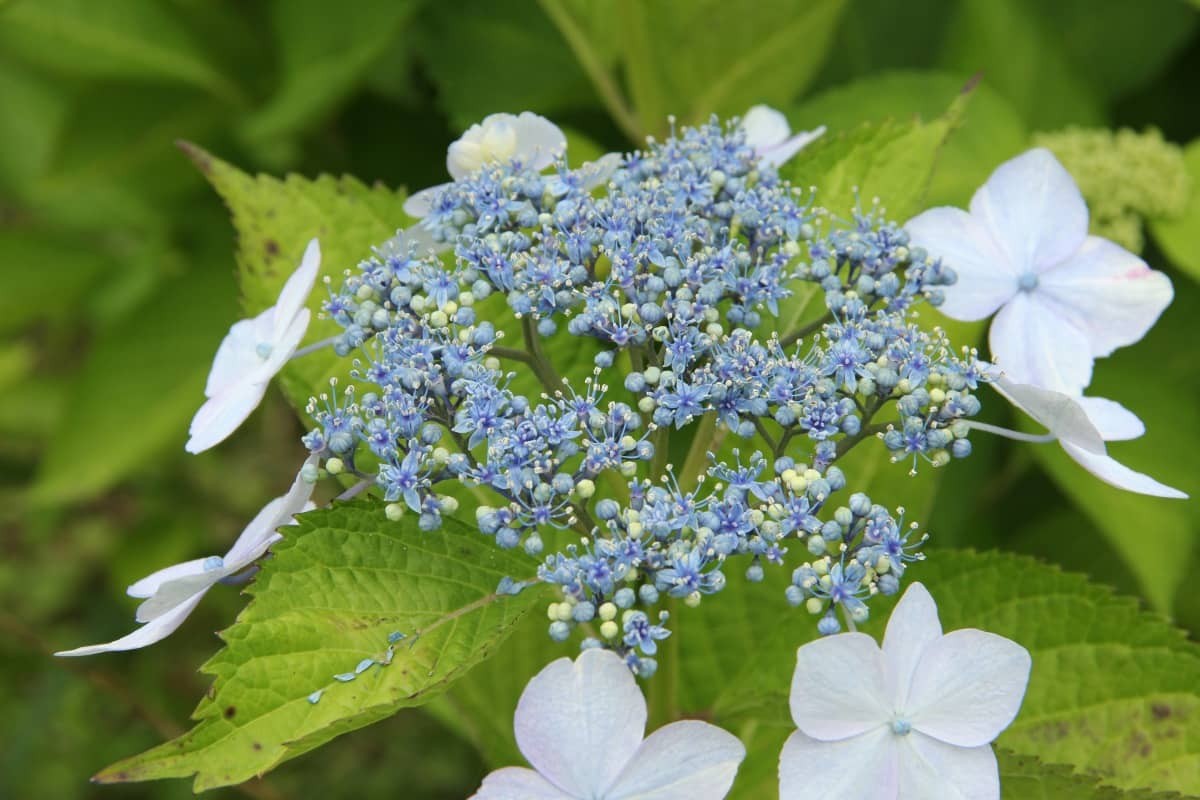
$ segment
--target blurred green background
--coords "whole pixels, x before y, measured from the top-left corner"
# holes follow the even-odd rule
[[[196,671],[243,603],[234,590],[213,592],[179,632],[152,650],[71,661],[53,660],[50,651],[113,638],[133,627],[127,583],[164,564],[223,550],[253,513],[287,484],[301,455],[299,423],[276,391],[235,439],[197,458],[181,449],[216,344],[238,314],[231,226],[221,203],[174,143],[186,138],[248,171],[346,174],[417,189],[444,180],[444,148],[463,128],[490,112],[536,110],[569,129],[573,152],[627,149],[675,113],[685,122],[767,101],[787,111],[795,128],[829,125],[831,137],[867,121],[938,115],[973,76],[981,75],[962,126],[946,144],[928,201],[962,204],[998,163],[1036,142],[1060,143],[1096,212],[1106,202],[1113,219],[1098,220],[1174,279],[1177,300],[1145,341],[1098,363],[1092,393],[1120,400],[1148,421],[1146,437],[1111,448],[1116,457],[1194,495],[1200,491],[1200,367],[1194,331],[1200,304],[1200,43],[1197,7],[1178,0],[909,0],[644,0],[363,0],[334,4],[315,0],[10,0],[0,4],[0,671],[0,798],[174,798],[191,794],[187,782],[96,788],[86,781],[95,770],[180,732],[207,682]],[[1139,597],[1196,636],[1200,628],[1200,598],[1187,580],[1200,565],[1198,504],[1145,499],[1107,489],[1050,447],[1037,450],[979,437],[974,457],[942,474],[932,509],[917,509],[939,544],[1031,553]],[[264,780],[214,793],[221,797],[465,797],[486,771],[479,756],[429,716],[411,710],[287,764]],[[1044,135],[1072,127],[1133,130],[1132,139]],[[1010,423],[996,403],[988,418]]]

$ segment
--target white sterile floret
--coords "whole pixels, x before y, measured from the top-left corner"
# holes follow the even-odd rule
[[[1003,637],[975,629],[956,630],[943,635],[934,600],[920,583],[911,584],[889,619],[882,647],[864,633],[843,633],[819,639],[799,648],[789,704],[797,728],[780,753],[780,799],[820,797],[824,800],[926,800],[930,798],[958,798],[962,800],[997,800],[1000,796],[998,768],[990,743],[1013,721],[1024,697],[1032,661],[1024,647]]]
[[[319,273],[321,256],[318,240],[313,238],[308,244],[300,265],[285,283],[276,303],[253,318],[239,321],[233,325],[218,349],[205,388],[206,401],[193,418],[185,448],[188,452],[199,453],[216,445],[233,433],[261,402],[270,381],[294,354],[308,327],[311,315],[305,304]]]
[[[630,670],[620,657],[608,650],[592,649],[584,651],[574,662],[564,657],[551,663],[530,681],[521,696],[514,718],[517,745],[534,768],[508,767],[490,773],[473,797],[482,800],[716,800],[727,795],[746,750],[737,738],[712,724],[690,720],[670,723],[645,738],[646,703]]]
[[[314,485],[305,479],[318,462],[317,456],[309,456],[287,494],[273,500],[264,507],[245,528],[224,557],[213,556],[196,559],[164,568],[132,584],[126,591],[130,596],[145,599],[136,612],[136,620],[144,624],[132,633],[107,643],[58,652],[57,656],[85,656],[99,653],[137,649],[162,640],[178,628],[212,586],[251,567],[282,536],[276,531],[279,527],[294,523],[293,515],[313,507],[309,501]]]
[[[1004,374],[993,378],[991,385],[1011,402],[1035,420],[1047,428],[1068,455],[1088,471],[1110,485],[1133,492],[1172,499],[1186,499],[1189,495],[1121,464],[1107,454],[1105,442],[1131,439],[1142,435],[1145,429],[1139,418],[1115,401],[1103,398],[1075,396],[1013,381]]]
[[[778,167],[787,162],[801,150],[824,134],[826,130],[825,126],[820,126],[814,130],[801,132],[793,136],[787,119],[783,113],[766,105],[756,105],[747,111],[741,122],[741,127],[745,133],[746,141],[757,153],[761,162],[773,167]]]
[[[957,282],[945,288],[940,311],[957,320],[979,320],[996,313],[988,336],[994,360],[1013,380],[1076,396],[1090,383],[1094,360],[1141,339],[1174,297],[1170,280],[1133,254],[1103,238],[1088,235],[1088,209],[1072,177],[1049,151],[1038,147],[1002,164],[973,196],[969,212],[949,207],[934,208],[921,214],[904,225],[913,242],[957,272]]]

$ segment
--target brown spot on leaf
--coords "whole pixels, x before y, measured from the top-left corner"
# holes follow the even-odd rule
[[[237,712],[236,707],[231,705],[227,707],[224,711],[224,717],[227,719],[231,719],[235,716]]]
[[[279,255],[280,250],[278,242],[273,239],[267,239],[264,243],[264,249],[268,258],[273,258]]]
[[[256,751],[261,751],[262,749],[262,744],[259,742],[253,742],[252,744],[252,748]]]
[[[1157,703],[1152,705],[1151,710],[1154,719],[1161,720],[1169,718],[1173,714],[1171,707],[1165,704]]]

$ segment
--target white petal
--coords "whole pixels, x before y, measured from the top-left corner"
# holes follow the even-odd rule
[[[913,582],[905,592],[895,607],[888,621],[882,647],[885,671],[888,682],[889,694],[896,708],[903,707],[907,698],[912,678],[918,662],[925,648],[942,637],[942,630],[935,601],[924,586],[918,582]]]
[[[1072,323],[1068,311],[1055,306],[1055,301],[1042,293],[1019,292],[998,313],[992,323],[989,334],[989,344],[993,360],[1012,380],[1075,396],[1080,395],[1091,381],[1093,358],[1087,335]]]
[[[1067,454],[1092,474],[1114,487],[1141,494],[1174,499],[1187,499],[1189,495],[1179,490],[1161,483],[1149,476],[1135,471],[1121,464],[1108,455],[1089,452],[1068,442],[1059,442]]]
[[[801,646],[797,653],[797,665],[791,686],[790,705],[792,716],[799,729],[810,737],[827,741],[843,739],[863,733],[891,719],[893,708],[887,693],[882,653],[872,638],[862,633],[846,633],[821,638]]]
[[[790,124],[783,113],[769,106],[760,104],[749,109],[742,119],[740,126],[745,134],[746,144],[760,152],[782,144],[791,134]]]
[[[1000,789],[998,766],[992,749],[989,744],[971,748],[956,747],[914,731],[898,743],[899,781],[899,800],[926,800],[933,797],[942,800],[1000,800]]]
[[[258,370],[265,361],[257,353],[258,344],[264,340],[258,333],[262,330],[270,330],[274,324],[274,308],[269,308],[254,318],[239,321],[233,325],[219,346],[206,382],[205,397],[214,397]]]
[[[761,163],[777,168],[781,166],[810,144],[820,138],[827,131],[824,125],[815,129],[798,133],[776,146],[758,151]]]
[[[1070,175],[1049,150],[1037,147],[999,166],[971,199],[970,213],[981,221],[1020,272],[1031,270],[1039,273],[1068,258],[1082,245],[1087,234],[1088,212],[1081,193]]]
[[[189,431],[190,437],[184,448],[191,453],[200,453],[220,443],[234,432],[250,415],[260,403],[266,391],[266,383],[254,383],[245,381],[227,388],[221,393],[207,401],[198,411],[192,421]]]
[[[908,221],[904,226],[912,245],[922,247],[932,256],[940,259],[957,274],[956,283],[942,288],[946,299],[937,309],[953,319],[972,321],[987,318],[1017,293],[1018,271],[981,223],[966,212],[953,207],[938,207],[927,211]]]
[[[1052,297],[1062,307],[1070,310],[1074,324],[1085,332],[1091,347],[1091,355],[1099,357],[1110,355],[1116,348],[1132,344],[1142,339],[1173,299],[1171,280],[1161,272],[1153,271],[1142,259],[1105,239],[1089,235],[1081,248],[1068,259],[1039,276],[1038,290]]]
[[[205,592],[201,592],[168,613],[158,617],[129,634],[116,640],[103,644],[82,647],[67,651],[55,652],[56,656],[83,656],[106,652],[123,651],[141,648],[162,640],[176,630],[201,600]]]
[[[622,659],[611,651],[592,649],[583,652],[574,662],[565,658],[554,661],[530,680],[519,701],[514,720],[516,740],[521,751],[534,768],[559,788],[578,797],[593,797],[607,789],[625,767],[642,742],[646,719],[646,704],[634,678]]]
[[[193,560],[169,566],[159,570],[131,584],[127,589],[127,594],[132,597],[141,598],[149,598],[164,583],[179,578],[202,573],[207,558],[199,558]]]
[[[1106,441],[1128,440],[1137,438],[1145,434],[1145,426],[1137,416],[1117,402],[1109,399],[1096,397],[1080,397],[1077,401],[1101,436]]]
[[[582,177],[581,188],[586,192],[598,186],[606,184],[613,174],[621,165],[623,158],[620,153],[608,153],[594,161],[583,164],[578,170]]]
[[[293,523],[293,517],[305,509],[314,490],[314,484],[304,481],[302,477],[305,467],[314,466],[319,463],[319,456],[311,455],[305,461],[286,494],[270,501],[243,530],[224,558],[225,564],[237,572],[258,558],[270,543],[278,539],[276,532],[278,528]]]
[[[798,731],[790,736],[781,752],[779,770],[780,784],[779,797],[783,800],[896,800],[898,783],[895,736],[885,725],[862,735],[834,742],[823,742],[811,738]]]
[[[526,768],[506,767],[495,771],[486,776],[480,788],[471,796],[470,800],[573,800],[572,796],[561,791],[534,771]]]
[[[666,725],[653,733],[643,742],[615,783],[604,795],[607,800],[719,800],[727,795],[746,752],[745,748],[736,737],[718,727],[701,721],[685,720]]]
[[[561,129],[543,116],[527,111],[518,115],[514,124],[518,142],[516,156],[522,160],[526,166],[535,170],[540,170],[552,164],[567,150],[567,140]]]
[[[321,255],[318,239],[313,238],[307,245],[300,264],[284,284],[275,306],[276,312],[273,342],[279,342],[284,333],[293,323],[294,318],[304,309],[320,271]]]
[[[1020,707],[1028,683],[1031,659],[1027,650],[1009,639],[976,629],[963,629],[950,632],[927,648],[917,666],[904,712],[913,729],[960,747],[975,747],[991,742],[1011,723]]]
[[[169,614],[195,597],[202,594],[222,579],[235,571],[222,567],[184,576],[162,583],[152,596],[139,605],[135,615],[136,622],[147,623]]]
[[[1059,392],[1032,385],[1014,382],[1002,374],[992,380],[991,386],[999,393],[1054,434],[1060,442],[1069,442],[1080,448],[1099,454],[1105,454],[1104,440],[1078,399]]]
[[[268,382],[278,374],[292,357],[305,334],[311,317],[311,312],[306,308],[302,308],[292,319],[291,323],[277,336],[273,343],[269,357],[265,360],[256,375],[255,380],[264,383]]]
[[[441,191],[451,184],[445,183],[423,189],[409,196],[403,206],[403,210],[408,216],[419,219],[428,215],[432,209],[432,203]]]

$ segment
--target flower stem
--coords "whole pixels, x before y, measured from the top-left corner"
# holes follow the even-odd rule
[[[541,346],[540,337],[530,315],[526,314],[521,319],[524,339],[529,358],[527,362],[548,392],[553,395],[561,390],[563,381],[546,358]]]
[[[680,487],[686,492],[694,488],[695,481],[706,466],[709,452],[718,449],[723,438],[726,429],[717,427],[717,413],[711,411],[704,414],[695,433],[691,447],[677,476]]]
[[[1058,437],[1054,433],[1036,434],[1030,434],[1016,431],[982,422],[971,420],[963,420],[967,427],[998,435],[1003,437],[1025,442],[1040,443],[1047,443],[1056,441]]]
[[[294,351],[289,360],[299,358],[330,346],[334,344],[338,337],[334,336],[318,341],[305,346]]]

